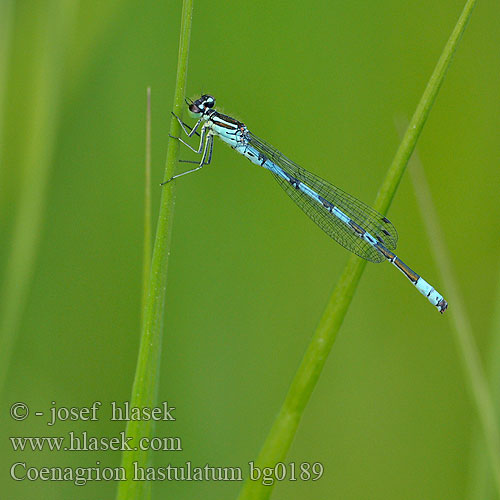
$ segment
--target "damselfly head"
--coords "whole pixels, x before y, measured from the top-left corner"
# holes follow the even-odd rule
[[[202,95],[200,98],[193,102],[189,106],[189,111],[194,117],[198,117],[203,114],[207,113],[210,109],[214,107],[215,103],[214,97],[207,95]]]

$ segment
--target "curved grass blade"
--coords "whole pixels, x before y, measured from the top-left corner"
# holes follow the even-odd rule
[[[351,256],[332,294],[290,387],[286,397],[256,461],[256,466],[261,467],[273,466],[278,462],[285,459],[297,430],[302,415],[333,345],[367,261]],[[468,0],[446,44],[401,142],[374,204],[374,209],[382,214],[387,212],[408,162],[443,80],[459,41],[475,6],[476,0]],[[254,500],[270,498],[275,483],[271,486],[247,479],[238,498],[242,500]]]
[[[145,303],[139,351],[130,404],[136,407],[152,407],[156,406],[159,379],[160,359],[162,344],[163,323],[165,311],[165,298],[170,245],[173,219],[173,182],[162,190],[157,228],[153,251],[147,297]],[[147,467],[150,456],[150,450],[132,450],[122,452],[122,466],[125,470],[127,479],[118,485],[117,500],[142,500],[151,497],[151,481],[133,481],[134,462],[141,467]],[[184,101],[187,73],[187,68],[193,9],[193,0],[183,0],[179,51],[173,112],[180,115]],[[128,421],[126,428],[126,436],[132,438],[131,442],[137,444],[140,438],[153,436],[155,422],[149,421]],[[179,147],[177,141],[170,139],[166,162],[166,176],[171,176],[178,158]],[[171,136],[179,135],[180,127],[177,120],[171,119]]]

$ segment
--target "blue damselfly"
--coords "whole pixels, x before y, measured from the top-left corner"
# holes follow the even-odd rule
[[[434,288],[397,257],[393,252],[397,246],[398,235],[394,226],[387,218],[359,200],[301,167],[287,158],[275,148],[256,136],[242,123],[242,122],[214,110],[215,100],[211,95],[202,95],[198,100],[186,101],[191,115],[198,120],[192,129],[174,114],[188,138],[196,134],[200,136],[199,148],[194,148],[180,138],[175,138],[196,153],[202,156],[196,168],[171,177],[163,185],[181,176],[195,171],[210,163],[212,158],[214,136],[218,136],[235,150],[247,158],[253,163],[269,170],[283,189],[308,216],[331,237],[347,249],[366,260],[377,263],[387,260],[397,267],[430,302],[442,313],[447,309],[448,303]],[[202,123],[200,133],[196,132]]]

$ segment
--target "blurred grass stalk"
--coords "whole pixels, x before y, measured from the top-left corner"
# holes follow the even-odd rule
[[[24,164],[24,179],[14,225],[12,242],[0,297],[0,394],[3,393],[9,366],[33,271],[42,227],[46,201],[46,194],[58,128],[63,84],[66,50],[69,45],[68,41],[74,28],[78,3],[74,1],[63,2],[51,0],[40,10],[39,25],[40,32],[34,50],[39,51],[34,59],[36,66],[33,83],[34,95],[24,155],[20,162]]]
[[[132,407],[156,407],[157,399],[165,305],[165,295],[167,283],[167,274],[173,218],[173,183],[168,183],[162,190],[156,236],[154,244],[148,290],[143,313],[143,322],[137,363],[130,403]],[[183,0],[179,50],[173,110],[178,116],[182,116],[185,92],[193,6],[193,0]],[[150,450],[133,450],[122,453],[122,465],[126,471],[127,480],[118,485],[117,500],[143,500],[151,497],[151,481],[133,481],[134,462],[140,467],[147,467],[150,459]],[[154,421],[128,421],[125,434],[131,438],[136,446],[142,437],[152,437],[154,430]],[[165,178],[171,177],[178,159],[179,149],[178,141],[170,138],[166,159]],[[180,125],[173,116],[171,120],[170,134],[177,137],[180,133]]]
[[[365,267],[366,261],[352,255],[349,260],[330,298],[287,394],[285,400],[260,452],[256,462],[257,467],[271,467],[285,459],[297,430],[300,420],[332,347]],[[387,212],[429,113],[443,81],[451,60],[476,4],[476,0],[468,0],[444,48],[414,113],[375,201],[373,208],[383,214]],[[268,499],[271,495],[274,485],[264,485],[260,482],[247,479],[238,498],[244,500]]]
[[[497,482],[494,481],[494,476],[489,465],[489,454],[482,427],[477,422],[472,435],[472,442],[467,493],[465,497],[470,500],[496,500],[500,499],[498,492]],[[497,416],[500,412],[500,301],[500,272],[497,282],[497,291],[494,303],[493,315],[493,319],[490,330],[490,345],[488,351],[488,367],[487,374]]]
[[[5,171],[2,165],[2,156],[4,149],[4,139],[3,134],[5,115],[6,90],[9,71],[8,72],[12,28],[14,19],[14,4],[13,0],[2,0],[0,3],[0,174]],[[0,176],[0,187],[5,185]]]
[[[431,248],[442,278],[442,282],[451,305],[449,313],[452,319],[454,336],[461,359],[465,377],[470,389],[473,403],[476,408],[491,466],[491,470],[499,497],[500,499],[500,443],[499,422],[492,396],[485,372],[474,337],[470,321],[465,307],[463,298],[451,267],[451,261],[447,251],[442,230],[438,221],[438,215],[434,205],[425,173],[418,157],[415,153],[410,170],[410,174],[423,220],[431,243]]]

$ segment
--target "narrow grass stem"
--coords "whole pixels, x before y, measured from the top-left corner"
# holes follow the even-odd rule
[[[162,191],[157,229],[154,245],[148,289],[143,316],[143,322],[137,364],[130,404],[136,407],[152,407],[156,405],[157,398],[164,315],[165,311],[165,299],[169,253],[173,219],[173,183],[169,183]],[[151,483],[147,481],[133,481],[134,462],[142,467],[147,466],[150,459],[150,451],[140,450],[132,450],[123,452],[122,463],[128,479],[119,484],[117,496],[118,500],[143,500],[151,497]],[[183,0],[176,84],[174,99],[174,113],[181,115],[185,90],[193,5],[193,0]],[[126,428],[126,437],[131,437],[134,444],[144,437],[152,437],[154,429],[153,421],[129,421]],[[179,147],[177,141],[170,139],[167,153],[165,177],[170,177],[178,158]],[[179,135],[180,127],[176,120],[172,118],[170,131],[173,136]]]
[[[145,159],[145,185],[144,208],[144,228],[143,259],[142,287],[143,291],[141,307],[142,314],[144,312],[148,291],[148,285],[151,268],[151,252],[152,246],[151,235],[152,231],[151,226],[151,87],[147,87],[146,117],[146,136]],[[144,317],[142,317],[142,322],[144,321]]]
[[[295,435],[305,407],[310,397],[332,347],[367,262],[355,256],[351,256],[332,294],[290,387],[284,402],[256,461],[258,467],[274,466],[278,462],[285,459]],[[475,4],[475,0],[468,0],[446,44],[418,105],[375,200],[374,208],[383,214],[387,212],[408,162],[443,80],[459,41],[464,31]],[[270,498],[274,485],[263,485],[262,482],[246,480],[238,500],[253,500]]]

